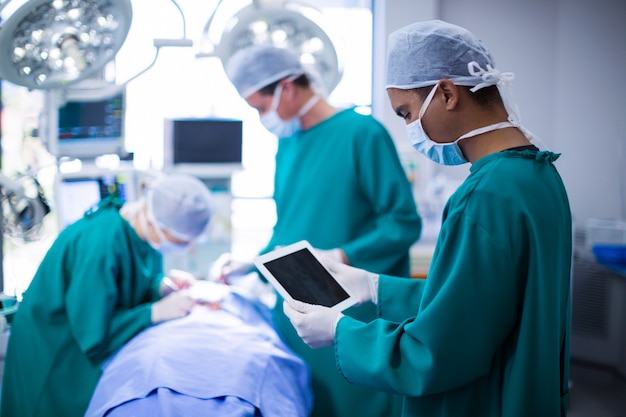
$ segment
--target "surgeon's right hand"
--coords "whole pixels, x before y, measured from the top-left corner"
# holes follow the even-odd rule
[[[359,300],[359,305],[370,301],[376,304],[378,300],[378,287],[379,275],[368,271],[341,263],[327,257],[321,259],[325,265],[342,284]]]
[[[176,291],[164,297],[160,300],[152,304],[151,315],[152,323],[154,324],[169,320],[183,317],[189,314],[195,304],[194,299],[185,291]]]

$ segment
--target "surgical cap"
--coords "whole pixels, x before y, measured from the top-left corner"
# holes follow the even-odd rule
[[[433,20],[411,24],[390,34],[388,41],[387,70],[386,88],[410,89],[433,85],[443,78],[448,79],[459,85],[474,86],[484,83],[485,79],[480,75],[496,66],[493,58],[483,42],[470,32],[462,27],[438,20]],[[496,84],[497,80],[488,84]]]
[[[152,213],[159,226],[165,229],[176,238],[188,241],[194,240],[206,229],[212,214],[212,207],[211,194],[205,184],[196,177],[184,174],[172,174],[161,178],[150,185],[147,196],[147,207]]]
[[[244,100],[252,94],[273,83],[291,75],[302,74],[305,72],[304,68],[297,57],[286,49],[276,47],[267,45],[255,45],[243,49],[236,52],[227,62],[225,66],[225,70],[228,77]]]

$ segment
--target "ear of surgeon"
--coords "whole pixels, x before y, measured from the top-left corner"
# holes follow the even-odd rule
[[[246,102],[258,112],[262,116],[274,110],[279,114],[284,121],[292,118],[296,115],[297,109],[294,109],[295,96],[296,96],[295,86],[291,78],[284,78],[277,83],[273,93],[271,94],[264,93],[260,90],[253,93],[245,98]]]
[[[291,136],[302,130],[298,112],[299,107],[296,87],[291,78],[287,78],[280,81],[277,85],[272,95],[264,94],[260,91],[252,94],[246,99],[249,105],[256,109],[259,113],[261,122],[267,130],[275,134],[278,138]]]

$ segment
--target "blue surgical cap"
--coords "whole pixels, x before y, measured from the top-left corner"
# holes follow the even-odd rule
[[[211,194],[206,185],[196,177],[184,174],[172,174],[158,179],[150,185],[147,196],[147,208],[151,211],[158,226],[164,228],[175,237],[187,241],[193,241],[205,230],[211,218],[212,212],[212,205]]]
[[[237,51],[227,62],[225,66],[225,70],[228,77],[243,98],[247,98],[252,94],[273,83],[291,75],[303,74],[305,71],[297,56],[285,49],[267,45],[255,45]]]
[[[473,34],[464,28],[439,20],[433,20],[411,24],[390,34],[388,40],[387,71],[386,88],[413,89],[436,84],[441,79],[449,79],[458,85],[475,86],[485,82],[485,78],[473,71],[471,67],[484,69],[495,68],[494,60],[484,43]]]

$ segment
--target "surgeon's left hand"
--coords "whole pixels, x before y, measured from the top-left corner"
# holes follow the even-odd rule
[[[297,301],[288,302],[284,300],[283,305],[284,312],[290,320],[297,332],[304,342],[312,348],[318,348],[333,345],[337,323],[344,315],[340,312],[324,306],[313,305]]]

